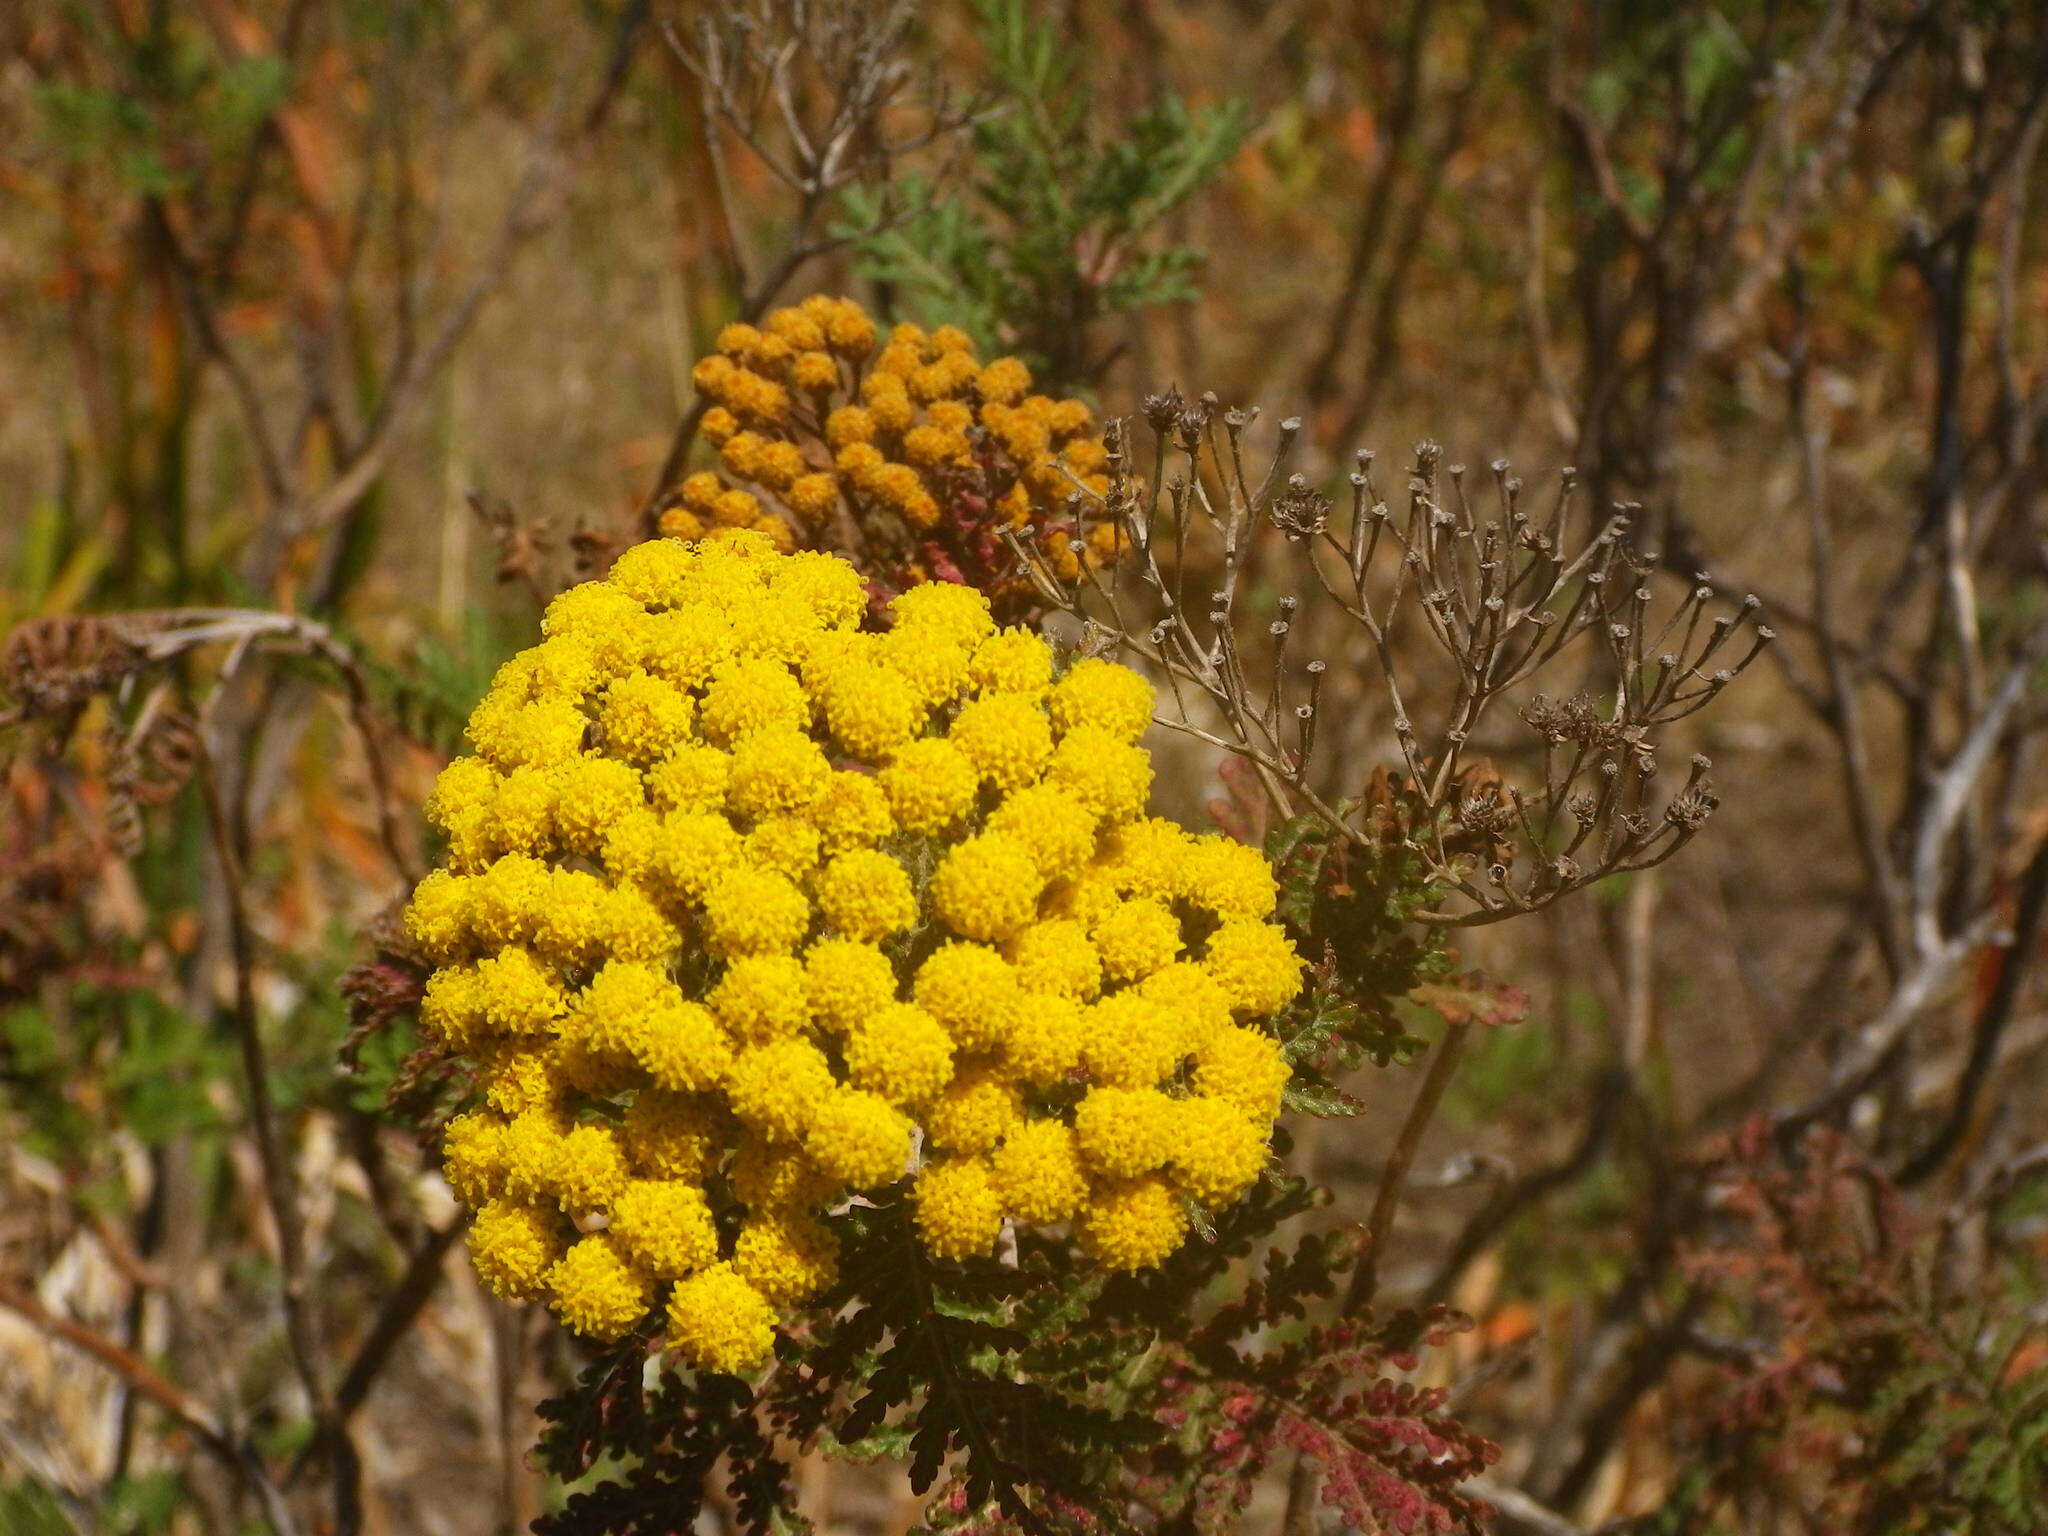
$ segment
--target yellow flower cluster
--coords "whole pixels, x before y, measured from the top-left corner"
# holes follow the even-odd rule
[[[1085,403],[1033,393],[1030,371],[1015,357],[980,363],[965,332],[898,324],[884,341],[870,318],[850,300],[820,295],[768,314],[760,325],[730,324],[692,373],[695,387],[707,405],[699,430],[719,454],[719,468],[695,472],[676,487],[659,522],[664,535],[692,539],[720,527],[757,528],[783,549],[830,540],[834,518],[849,512],[865,529],[894,528],[917,553],[900,575],[907,581],[992,578],[1013,563],[998,530],[1037,527],[1046,557],[1066,580],[1117,554],[1112,524],[1068,507],[1081,485],[1100,495],[1107,487],[1107,452]],[[1029,590],[1022,577],[1010,577],[998,587]]]
[[[476,1214],[470,1241],[479,1275],[503,1297],[547,1299],[566,1326],[600,1339],[622,1336],[659,1309],[669,1344],[704,1371],[746,1371],[771,1351],[778,1318],[832,1286],[836,1272],[835,1207],[906,1180],[923,1243],[943,1259],[989,1252],[1005,1223],[1064,1224],[1101,1264],[1126,1270],[1157,1264],[1183,1240],[1190,1206],[1233,1202],[1260,1175],[1288,1070],[1264,1020],[1296,995],[1302,965],[1272,917],[1275,882],[1257,851],[1146,816],[1151,689],[1135,672],[1096,658],[1064,667],[1035,633],[998,629],[979,590],[941,583],[910,588],[874,628],[861,578],[836,556],[781,552],[761,533],[727,530],[699,542],[653,540],[548,606],[541,643],[504,664],[468,727],[477,752],[448,766],[427,805],[448,850],[408,907],[409,934],[436,966],[421,1012],[430,1034],[473,1066],[482,1101],[448,1127],[444,1164],[451,1187]]]

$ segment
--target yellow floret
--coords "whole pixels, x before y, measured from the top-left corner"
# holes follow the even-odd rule
[[[478,1276],[493,1294],[510,1301],[531,1300],[544,1293],[544,1277],[563,1252],[562,1219],[553,1210],[498,1198],[485,1203],[478,1211],[468,1235],[468,1244]]]
[[[751,733],[777,727],[801,729],[809,718],[809,703],[798,680],[781,664],[759,659],[739,659],[719,666],[700,707],[700,720],[706,736],[716,744],[729,746]]]
[[[970,760],[956,747],[941,738],[928,738],[910,742],[895,754],[877,776],[896,824],[904,831],[929,835],[941,834],[965,818],[974,808],[979,788],[979,773]]]
[[[824,680],[818,695],[824,719],[835,741],[847,754],[877,763],[910,740],[923,723],[927,711],[920,697],[898,671],[876,664],[857,663],[833,669]]]
[[[810,1208],[832,1203],[839,1185],[830,1173],[818,1166],[796,1142],[771,1140],[750,1128],[741,1134],[733,1150],[728,1175],[735,1198],[750,1211],[790,1208]],[[822,1110],[830,1095],[817,1106]]]
[[[1270,865],[1259,849],[1217,835],[1199,838],[1182,865],[1182,885],[1178,893],[1193,904],[1226,919],[1262,919],[1272,914],[1277,898],[1277,885]]]
[[[679,1279],[717,1261],[719,1245],[718,1232],[703,1188],[684,1180],[635,1178],[628,1181],[612,1203],[610,1233],[635,1266],[656,1279]]]
[[[588,1043],[595,1051],[627,1051],[645,1027],[642,1021],[656,1010],[682,1007],[682,994],[659,966],[609,960],[576,996],[571,1017],[563,1026],[563,1036]]]
[[[775,1141],[799,1141],[834,1085],[830,1064],[818,1048],[801,1039],[784,1039],[742,1049],[735,1058],[726,1086],[733,1113],[741,1120]]]
[[[580,1238],[549,1271],[546,1277],[555,1314],[574,1332],[607,1342],[623,1336],[642,1318],[652,1299],[652,1279],[628,1260],[608,1234],[598,1233]]]
[[[819,802],[811,809],[810,818],[821,834],[823,853],[834,854],[880,842],[897,829],[887,796],[879,782],[869,775],[845,770],[835,772]]]
[[[678,748],[648,770],[645,779],[647,794],[658,810],[700,813],[716,811],[724,805],[729,780],[731,759],[729,755],[712,746],[686,745]]]
[[[724,609],[737,657],[767,660],[790,666],[799,661],[825,630],[815,611],[798,596],[770,591],[749,593],[726,602]]]
[[[856,940],[876,941],[907,930],[916,923],[917,901],[908,873],[897,860],[877,850],[865,849],[846,852],[832,859],[817,876],[814,892],[822,917],[843,936]]]
[[[643,804],[642,779],[628,764],[597,756],[583,756],[559,764],[551,771],[551,814],[555,832],[564,847],[573,853],[594,854],[603,843],[605,832],[611,824]]]
[[[1052,755],[1052,727],[1044,711],[1024,694],[996,694],[972,702],[961,708],[948,737],[974,764],[984,779],[1003,791],[1015,790],[1035,781]]]
[[[927,1249],[939,1258],[957,1260],[984,1254],[992,1248],[1001,1229],[1002,1207],[985,1162],[977,1158],[932,1162],[919,1172],[913,1191],[916,1225]]]
[[[623,959],[652,961],[664,958],[680,944],[680,932],[649,891],[621,882],[605,899],[602,920],[603,944],[615,955]]]
[[[1144,749],[1117,739],[1098,727],[1082,725],[1068,732],[1055,750],[1047,771],[1048,782],[1060,785],[1108,821],[1126,822],[1141,812],[1151,789],[1152,767]]]
[[[1056,785],[1031,784],[1009,795],[988,818],[988,829],[1014,837],[1026,848],[1041,876],[1051,880],[1078,874],[1094,855],[1098,845],[1098,818],[1093,809]]]
[[[970,649],[995,631],[987,597],[975,588],[956,583],[936,582],[910,588],[895,599],[890,610],[897,629],[920,630],[949,638],[954,644]]]
[[[749,862],[800,883],[815,874],[822,856],[822,836],[809,821],[792,816],[772,816],[760,821],[743,841],[743,855]]]
[[[1267,1135],[1234,1104],[1216,1098],[1198,1097],[1173,1104],[1171,1139],[1171,1176],[1180,1189],[1206,1207],[1219,1208],[1240,1199],[1257,1179],[1268,1158]]]
[[[919,967],[912,992],[917,1005],[931,1014],[960,1046],[973,1051],[997,1048],[1010,1036],[1026,1003],[1012,968],[994,951],[978,944],[952,942],[941,945]]]
[[[1085,1026],[1082,1007],[1070,998],[1047,994],[1030,994],[1003,1049],[1003,1065],[1023,1083],[1042,1086],[1058,1083],[1080,1067]]]
[[[509,1197],[525,1203],[552,1203],[556,1197],[556,1174],[567,1123],[561,1113],[546,1107],[524,1110],[512,1115],[505,1128],[501,1145],[505,1168],[505,1186]]]
[[[657,888],[672,896],[692,900],[699,899],[724,875],[737,869],[743,853],[742,839],[723,815],[712,812],[675,811],[662,818],[655,852],[654,879]]]
[[[722,1024],[742,1038],[756,1043],[798,1034],[810,1020],[804,968],[792,955],[779,954],[740,957],[732,962],[707,999]]]
[[[998,943],[1012,936],[1036,917],[1038,898],[1045,885],[1028,850],[1018,839],[993,831],[972,837],[949,849],[931,880],[930,893],[934,913],[961,937]]]
[[[1123,742],[1135,742],[1150,725],[1153,705],[1153,688],[1147,679],[1131,669],[1097,656],[1078,660],[1051,690],[1050,705],[1052,719],[1062,735],[1080,726],[1092,726]]]
[[[540,621],[541,634],[550,638],[561,635],[580,635],[593,640],[622,627],[628,627],[645,612],[643,606],[624,590],[607,582],[586,582],[561,592],[550,601]]]
[[[1111,1179],[1123,1179],[1151,1173],[1165,1166],[1173,1150],[1176,1102],[1153,1088],[1096,1087],[1085,1095],[1075,1109],[1074,1126],[1078,1147],[1092,1174]]]
[[[556,769],[522,766],[502,777],[488,806],[474,822],[474,831],[496,851],[524,853],[544,857],[550,853],[555,839],[553,777]]]
[[[647,644],[645,670],[679,687],[702,688],[710,682],[720,668],[735,657],[736,645],[731,627],[718,609],[695,604],[651,616],[646,622]]]
[[[472,1111],[450,1120],[443,1138],[443,1173],[452,1191],[465,1206],[475,1209],[502,1193],[504,1182],[504,1119],[487,1111]]]
[[[1163,901],[1140,898],[1117,903],[1090,925],[1090,933],[1100,955],[1106,976],[1113,982],[1134,982],[1155,973],[1175,961],[1181,953],[1181,933],[1179,921]]]
[[[786,1307],[808,1301],[833,1283],[838,1274],[838,1240],[831,1228],[814,1214],[793,1210],[780,1210],[753,1214],[742,1224],[734,1246],[733,1267],[774,1305]]]
[[[1046,918],[1029,925],[1010,940],[1005,950],[1020,984],[1029,992],[1054,994],[1080,1002],[1091,1001],[1101,990],[1102,962],[1082,923],[1071,919]]]
[[[993,1157],[992,1178],[1002,1209],[1020,1221],[1046,1223],[1069,1219],[1081,1208],[1089,1192],[1074,1131],[1058,1119],[1035,1119],[1022,1124],[1010,1133]]]
[[[1023,1121],[1023,1103],[1014,1083],[984,1067],[958,1074],[927,1111],[925,1121],[928,1143],[939,1151],[965,1155],[989,1153]]]
[[[587,722],[579,707],[565,699],[549,699],[505,709],[486,701],[471,718],[469,733],[481,753],[497,767],[507,771],[522,766],[548,767],[581,751]]]
[[[430,975],[423,990],[420,1007],[421,1022],[429,1038],[453,1050],[464,1050],[473,1044],[483,1022],[483,994],[477,968],[473,966],[447,966]]]
[[[1236,1009],[1269,1015],[1285,1007],[1300,992],[1303,963],[1279,925],[1235,918],[1225,923],[1209,938],[1202,965],[1220,985]]]
[[[574,1125],[563,1135],[554,1157],[553,1180],[559,1202],[567,1213],[605,1208],[624,1186],[628,1173],[623,1145],[616,1130],[601,1124]]]
[[[474,1047],[478,1083],[490,1107],[502,1114],[515,1117],[529,1112],[553,1110],[566,1087],[555,1064],[558,1048],[530,1039],[512,1038]],[[501,1142],[500,1151],[509,1170],[512,1144],[509,1138]]]
[[[798,729],[779,725],[750,733],[732,749],[727,802],[734,811],[749,817],[802,814],[810,809],[824,792],[832,771],[829,763],[815,742]]]
[[[474,902],[469,878],[437,869],[426,876],[415,889],[403,917],[407,935],[430,960],[445,964],[462,953],[468,940],[470,917]]]
[[[1181,1020],[1191,1047],[1197,1047],[1217,1030],[1231,1026],[1234,1018],[1228,993],[1197,963],[1180,959],[1146,977],[1137,988],[1140,995],[1169,1009]]]
[[[816,1109],[804,1145],[807,1154],[822,1172],[849,1186],[858,1189],[872,1189],[894,1182],[905,1170],[910,1150],[912,1123],[878,1095],[858,1089],[835,1089]]]
[[[606,576],[607,582],[645,606],[669,607],[681,601],[697,559],[695,551],[676,541],[656,539],[644,542],[624,550],[612,564]]]
[[[1015,693],[1037,698],[1050,684],[1054,658],[1050,645],[1038,635],[1022,628],[1006,628],[982,641],[971,654],[969,676],[974,685],[986,693]]]
[[[1277,1114],[1290,1072],[1276,1040],[1255,1030],[1235,1025],[1217,1031],[1195,1048],[1193,1084],[1199,1095],[1227,1101],[1255,1123],[1270,1124]]]
[[[761,870],[737,868],[722,874],[704,894],[704,932],[708,949],[719,957],[794,951],[810,923],[810,905],[799,888],[785,877]]]
[[[669,682],[639,669],[611,683],[598,706],[597,727],[606,752],[640,765],[651,764],[690,738],[695,706],[690,695]]]
[[[883,663],[903,677],[918,698],[928,707],[937,708],[950,704],[967,684],[969,646],[925,625],[894,629],[884,636],[878,653]]]
[[[948,1084],[953,1073],[953,1043],[944,1028],[923,1009],[907,1004],[892,1004],[848,1030],[844,1047],[848,1077],[854,1086],[873,1092],[895,1107],[915,1107],[929,1102]]]
[[[1115,889],[1122,894],[1169,901],[1187,889],[1189,861],[1194,857],[1196,845],[1183,828],[1163,817],[1142,818],[1118,829],[1110,841],[1105,855]]]
[[[567,997],[559,976],[523,948],[509,947],[496,955],[483,958],[476,967],[476,1001],[485,1024],[495,1032],[506,1034],[544,1034],[566,1009]]]
[[[685,1001],[664,1004],[619,1021],[617,1028],[622,1041],[618,1049],[638,1063],[654,1086],[670,1092],[686,1093],[710,1090],[725,1083],[733,1064],[732,1042],[714,1014],[699,1004]]]
[[[847,939],[828,938],[815,943],[805,955],[806,989],[813,1016],[820,1025],[837,1032],[852,1029],[896,1001],[896,975],[888,957],[872,945]]]
[[[500,777],[488,762],[476,757],[460,757],[449,762],[439,774],[423,808],[429,821],[443,832],[451,832],[485,814],[495,797]]]
[[[1162,1179],[1149,1177],[1095,1186],[1081,1220],[1081,1237],[1085,1248],[1108,1268],[1129,1272],[1156,1266],[1179,1247],[1185,1235],[1188,1217],[1179,1197]]]
[[[720,1104],[709,1096],[644,1089],[637,1094],[621,1125],[622,1144],[637,1175],[652,1179],[701,1182],[715,1166],[723,1147],[727,1121]]]
[[[546,865],[526,855],[506,855],[481,872],[469,887],[469,929],[471,939],[482,947],[495,948],[511,943],[531,941],[537,932],[551,892],[551,873]]]
[[[770,589],[802,602],[824,626],[837,630],[857,623],[866,610],[867,594],[858,572],[845,559],[806,550],[789,556],[776,564],[770,576]]]
[[[1083,1061],[1094,1081],[1101,1085],[1136,1088],[1153,1086],[1171,1076],[1189,1047],[1184,1027],[1174,1014],[1130,991],[1108,996],[1084,1009]]]
[[[729,1264],[718,1264],[680,1282],[671,1295],[667,1311],[668,1339],[698,1371],[729,1374],[745,1373],[764,1363],[773,1352],[776,1316],[772,1305]]]

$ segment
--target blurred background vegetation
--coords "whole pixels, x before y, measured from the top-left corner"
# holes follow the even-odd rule
[[[1741,0],[1598,4],[1447,0],[705,5],[632,0],[25,0],[0,16],[0,895],[0,1531],[517,1530],[561,1495],[526,1459],[535,1407],[575,1366],[544,1320],[493,1304],[448,1254],[460,1230],[430,1153],[385,1107],[410,1089],[404,1030],[384,1028],[368,944],[426,859],[415,807],[475,698],[553,591],[606,563],[696,451],[690,367],[722,324],[813,291],[851,292],[886,316],[959,324],[1117,417],[1167,386],[1302,422],[1293,467],[1337,497],[1362,448],[1396,488],[1417,443],[1625,504],[1665,580],[1759,600],[1779,642],[1683,745],[1713,755],[1721,815],[1679,860],[1455,942],[1533,997],[1528,1022],[1479,1035],[1418,1151],[1379,1275],[1383,1294],[1454,1302],[1479,1325],[1429,1366],[1468,1423],[1502,1443],[1500,1530],[1999,1532],[2043,1529],[2048,1485],[2048,987],[2043,986],[2048,505],[2048,13],[2022,0]],[[1412,1063],[1357,1074],[1365,1115],[1311,1126],[1296,1153],[1360,1220],[1422,1074]],[[916,1506],[882,1473],[807,1463],[805,1508],[830,1531],[909,1530]],[[1169,739],[1162,792],[1187,817],[1233,792],[1211,755]],[[1393,757],[1389,706],[1352,687],[1342,789]],[[294,1525],[301,1470],[351,1460],[356,1501]],[[1278,1529],[1279,1489],[1242,1529]]]

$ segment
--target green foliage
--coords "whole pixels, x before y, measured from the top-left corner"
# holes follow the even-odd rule
[[[1215,177],[1244,141],[1252,120],[1241,103],[1194,109],[1170,94],[1118,125],[1102,124],[1080,60],[1023,0],[975,0],[993,98],[972,131],[972,156],[964,194],[944,193],[912,179],[887,192],[860,188],[847,193],[843,231],[855,237],[864,275],[902,288],[915,306],[965,327],[986,350],[1015,349],[1039,374],[1044,388],[1062,390],[1089,381],[1100,360],[1088,350],[1090,325],[1105,316],[1193,298],[1201,255],[1190,245],[1152,238],[1164,221]],[[906,201],[921,211],[906,221],[892,220],[890,210]]]
[[[1363,850],[1311,813],[1277,827],[1265,842],[1280,885],[1277,913],[1312,966],[1310,987],[1277,1026],[1294,1075],[1286,1098],[1290,1109],[1318,1115],[1357,1114],[1358,1103],[1334,1085],[1369,1060],[1379,1067],[1411,1059],[1426,1043],[1405,1024],[1400,1005],[1422,985],[1452,976],[1451,958],[1437,930],[1417,927],[1408,919],[1437,895],[1422,883],[1413,857],[1397,851]]]
[[[485,694],[496,668],[519,647],[510,622],[494,610],[475,606],[466,610],[462,634],[450,638],[428,635],[418,641],[403,666],[384,663],[366,646],[353,647],[363,662],[378,710],[415,740],[449,757],[458,752],[473,703]]]
[[[124,189],[135,196],[162,196],[185,190],[212,161],[228,159],[244,146],[286,94],[289,71],[277,55],[224,56],[201,27],[178,24],[165,12],[159,22],[126,40],[112,25],[94,24],[102,56],[116,67],[116,78],[100,85],[60,78],[37,89],[43,131],[55,149],[73,161],[110,168]]]
[[[1440,1401],[1395,1379],[1457,1324],[1446,1313],[1314,1323],[1360,1250],[1349,1230],[1312,1237],[1248,1263],[1274,1231],[1326,1199],[1302,1181],[1270,1176],[1152,1272],[1116,1277],[1075,1265],[1066,1241],[1023,1232],[1012,1258],[941,1264],[923,1253],[902,1199],[843,1213],[849,1269],[807,1325],[779,1341],[777,1364],[755,1385],[661,1369],[651,1389],[641,1385],[655,1340],[641,1335],[598,1357],[570,1392],[543,1407],[542,1463],[579,1486],[537,1529],[541,1536],[592,1536],[687,1529],[721,1478],[748,1532],[802,1531],[783,1447],[857,1460],[907,1459],[913,1489],[929,1496],[925,1530],[966,1535],[1225,1531],[1273,1457],[1298,1452],[1326,1461],[1346,1515],[1402,1530],[1428,1510],[1429,1530],[1474,1529],[1455,1487],[1494,1454],[1442,1413]]]

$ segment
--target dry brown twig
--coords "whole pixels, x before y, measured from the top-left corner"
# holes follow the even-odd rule
[[[1347,519],[1287,464],[1301,424],[1290,417],[1262,467],[1249,463],[1256,409],[1222,411],[1212,396],[1190,403],[1174,392],[1145,402],[1155,446],[1145,477],[1130,464],[1128,423],[1114,430],[1104,513],[1121,527],[1129,552],[1110,571],[1067,586],[1029,534],[1011,536],[1012,548],[1049,604],[1090,625],[1094,644],[1135,652],[1165,679],[1173,702],[1161,723],[1249,761],[1283,818],[1305,811],[1360,848],[1396,843],[1463,902],[1418,914],[1418,920],[1454,928],[1490,923],[1540,909],[1604,877],[1655,867],[1685,845],[1715,808],[1705,758],[1695,758],[1681,788],[1657,797],[1657,733],[1708,706],[1774,639],[1752,599],[1712,617],[1710,588],[1696,582],[1664,613],[1650,588],[1653,561],[1629,548],[1626,505],[1581,535],[1573,526],[1574,475],[1567,470],[1547,511],[1532,516],[1505,460],[1491,465],[1493,509],[1476,511],[1462,465],[1445,466],[1436,444],[1418,445],[1401,516],[1380,496],[1371,453],[1359,454]],[[1316,637],[1332,615],[1374,661],[1400,763],[1394,816],[1382,814],[1355,759],[1323,769],[1316,752],[1328,664],[1298,655],[1297,628]],[[1499,783],[1479,755],[1497,720],[1514,707],[1537,736],[1535,785]],[[1580,690],[1556,699],[1529,690],[1584,638],[1609,682],[1600,700]],[[1283,590],[1266,624],[1247,618],[1253,575]],[[1425,722],[1420,705],[1447,670],[1449,702]]]

